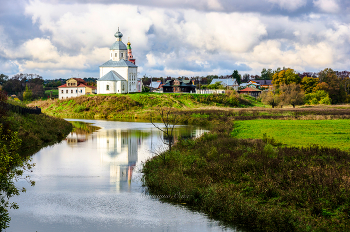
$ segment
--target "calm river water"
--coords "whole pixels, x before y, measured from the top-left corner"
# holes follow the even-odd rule
[[[27,188],[27,192],[11,199],[19,204],[19,209],[10,211],[11,222],[7,232],[32,232],[84,231],[88,232],[105,231],[131,232],[136,231],[180,231],[199,232],[234,231],[233,229],[224,227],[217,222],[209,219],[203,214],[191,211],[180,205],[172,205],[147,196],[141,182],[140,168],[143,162],[152,156],[152,151],[161,150],[163,145],[160,132],[149,123],[126,122],[95,120],[70,120],[82,128],[72,133],[62,142],[51,147],[44,148],[33,156],[33,161],[36,165],[30,177],[37,183],[33,188],[24,180],[18,181],[17,186]],[[179,127],[175,134],[185,136],[198,136],[204,131],[193,127]],[[77,121],[85,122],[101,128],[95,132]]]

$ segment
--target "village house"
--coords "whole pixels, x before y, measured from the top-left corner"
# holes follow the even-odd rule
[[[82,95],[95,94],[96,92],[96,87],[92,86],[89,86],[83,79],[79,78],[71,78],[65,82],[67,83],[58,87],[59,93],[59,99],[64,99],[73,97],[77,97]]]
[[[169,80],[162,86],[163,90],[163,93],[167,93],[171,92],[176,93],[195,93],[196,91],[196,86],[190,81],[192,80],[186,80],[177,79],[173,80]]]
[[[260,95],[262,91],[253,87],[248,87],[246,88],[245,88],[241,90],[238,91],[239,94],[246,94],[256,98],[256,97],[260,97],[258,96]]]

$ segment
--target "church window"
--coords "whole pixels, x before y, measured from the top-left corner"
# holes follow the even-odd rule
[[[123,58],[123,54],[122,52],[120,57]]]
[[[115,53],[115,57],[117,57],[117,53]]]
[[[111,52],[111,56],[112,58],[112,54]]]
[[[124,84],[122,84],[122,91],[124,91]]]
[[[106,88],[106,90],[109,90],[109,85],[107,85]]]

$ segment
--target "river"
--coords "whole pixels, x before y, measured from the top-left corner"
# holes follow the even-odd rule
[[[36,165],[30,175],[36,183],[33,188],[24,180],[18,180],[17,187],[26,187],[28,191],[10,199],[18,203],[20,208],[15,210],[10,210],[11,222],[7,232],[40,232],[83,231],[87,232],[106,231],[130,232],[137,231],[144,231],[161,232],[166,231],[197,232],[235,231],[234,229],[225,227],[218,222],[210,219],[202,213],[194,212],[180,204],[176,205],[162,202],[158,198],[148,196],[142,186],[140,169],[145,161],[164,148],[161,133],[149,123],[111,121],[97,120],[68,120],[75,122],[80,121],[99,127],[99,130],[87,129],[82,124],[82,129],[70,134],[67,139],[56,145],[44,148],[31,157]],[[203,133],[203,129],[187,126],[178,126],[175,133],[178,136],[194,137]]]

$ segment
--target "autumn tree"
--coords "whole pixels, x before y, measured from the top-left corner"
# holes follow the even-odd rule
[[[272,78],[272,83],[274,86],[278,88],[279,86],[284,85],[282,84],[288,85],[293,83],[298,84],[301,82],[301,79],[297,73],[292,69],[288,68],[289,69],[284,69],[280,71],[275,73]]]
[[[336,72],[331,69],[327,68],[318,73],[320,82],[315,88],[315,91],[319,90],[323,90],[327,92],[332,101],[333,104],[341,103],[345,102],[346,98],[346,93],[343,82],[342,81],[336,74]]]
[[[307,94],[313,92],[315,87],[319,84],[319,78],[315,78],[306,76],[302,79],[301,83],[301,87],[304,91],[306,95]]]
[[[304,92],[301,88],[299,84],[291,83],[293,84],[288,85],[284,85],[280,86],[280,98],[281,102],[285,105],[292,105],[294,109],[296,105],[300,105],[304,104]]]
[[[273,91],[267,91],[269,92],[264,92],[260,95],[261,99],[261,101],[265,104],[273,106],[271,107],[273,108],[279,105],[281,101],[279,94]]]

